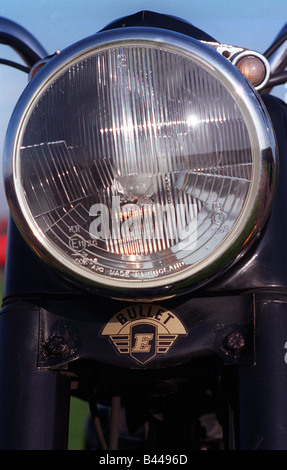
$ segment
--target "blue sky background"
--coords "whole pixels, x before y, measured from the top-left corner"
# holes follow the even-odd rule
[[[45,48],[49,54],[96,32],[115,19],[143,10],[150,10],[183,18],[221,42],[245,47],[262,52],[267,49],[287,21],[287,0],[281,0],[177,0],[38,0],[0,0],[0,15],[16,22],[31,32]],[[0,64],[0,156],[2,157],[3,145],[7,126],[13,109],[22,91],[27,83],[27,74]],[[2,180],[1,161],[0,170],[0,216],[8,212],[4,196]],[[19,61],[18,56],[6,46],[0,45],[0,57]],[[287,93],[287,89],[283,86],[278,88],[276,94],[284,100]]]

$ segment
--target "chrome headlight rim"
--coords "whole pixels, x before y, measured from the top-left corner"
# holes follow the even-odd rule
[[[67,278],[72,280],[85,289],[98,291],[109,296],[112,292],[115,297],[126,298],[129,289],[128,298],[134,299],[151,298],[157,299],[196,289],[219,275],[238,260],[243,255],[258,236],[269,215],[276,186],[277,160],[277,149],[271,122],[259,97],[238,70],[216,51],[196,40],[178,33],[159,29],[142,27],[105,31],[83,40],[71,46],[54,57],[38,72],[24,92],[19,101],[11,119],[6,138],[4,156],[4,175],[7,197],[11,212],[18,228],[27,242],[43,260]],[[243,208],[234,226],[228,235],[206,259],[175,273],[158,278],[140,280],[134,279],[117,279],[91,273],[80,266],[73,263],[50,242],[40,230],[32,216],[21,192],[21,187],[18,152],[25,124],[37,101],[51,83],[74,63],[76,63],[100,49],[111,47],[120,43],[126,44],[155,45],[159,47],[171,47],[173,51],[188,55],[215,76],[236,98],[236,102],[248,124],[249,135],[252,140],[255,165],[253,169],[252,183]],[[263,191],[266,197],[261,198]]]

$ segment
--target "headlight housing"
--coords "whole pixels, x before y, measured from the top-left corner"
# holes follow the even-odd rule
[[[12,214],[21,233],[38,255],[64,275],[85,287],[114,297],[138,299],[167,297],[196,288],[213,278],[237,260],[257,237],[270,211],[276,180],[276,144],[271,122],[258,95],[235,67],[208,46],[180,34],[151,28],[126,28],[97,34],[68,48],[52,59],[35,76],[20,99],[11,120],[6,139],[4,165],[6,193]]]

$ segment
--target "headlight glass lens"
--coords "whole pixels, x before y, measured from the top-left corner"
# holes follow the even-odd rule
[[[243,232],[242,219],[250,214],[262,168],[257,152],[257,137],[250,128],[251,119],[242,103],[240,86],[237,91],[214,68],[191,52],[169,44],[158,44],[152,41],[129,40],[96,47],[68,61],[47,79],[41,89],[33,97],[19,127],[17,148],[14,152],[14,181],[18,203],[34,237],[34,246],[55,265],[90,285],[128,289],[147,289],[152,286],[163,286],[194,277],[222,258]],[[233,259],[242,248],[253,227],[232,254]]]

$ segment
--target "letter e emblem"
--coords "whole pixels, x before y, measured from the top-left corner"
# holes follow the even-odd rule
[[[150,360],[156,353],[156,341],[157,335],[156,326],[146,323],[140,323],[132,326],[131,331],[131,349],[130,353],[133,358],[137,361],[143,364]]]

